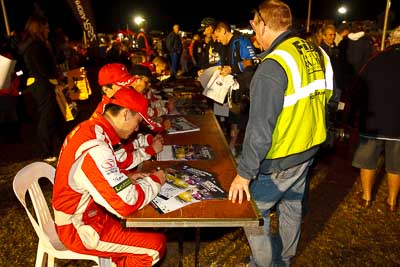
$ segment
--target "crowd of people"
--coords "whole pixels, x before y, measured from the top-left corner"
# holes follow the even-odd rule
[[[184,74],[195,79],[211,66],[218,66],[221,76],[232,75],[240,87],[227,96],[227,116],[218,119],[229,128],[227,139],[233,155],[238,156],[237,174],[229,188],[229,200],[239,205],[244,201],[253,199],[264,220],[264,226],[244,228],[252,253],[248,266],[288,266],[295,255],[301,231],[304,199],[307,193],[308,173],[318,151],[329,135],[328,113],[344,104],[344,113],[337,119],[341,126],[360,130],[359,144],[354,155],[353,166],[359,168],[363,193],[360,197],[364,207],[370,207],[373,201],[372,188],[377,173],[379,156],[384,153],[386,170],[389,183],[387,204],[389,211],[396,212],[398,195],[400,188],[400,164],[397,158],[399,145],[400,129],[393,119],[400,111],[396,102],[396,75],[400,70],[400,27],[395,28],[389,36],[387,48],[383,51],[377,50],[376,40],[357,23],[352,26],[340,25],[337,30],[333,24],[324,25],[313,33],[301,34],[292,31],[292,14],[288,5],[279,0],[264,0],[254,11],[250,24],[254,32],[252,37],[233,31],[228,22],[206,17],[201,22],[201,32],[188,41],[180,35],[180,24],[175,24],[165,39],[165,45],[156,46],[144,26],[137,35],[133,46],[132,39],[116,38],[113,42],[101,41],[95,61],[98,72],[97,84],[101,88],[102,98],[90,118],[78,124],[65,137],[59,132],[62,115],[56,101],[55,88],[63,79],[65,71],[87,64],[90,51],[71,46],[67,37],[59,29],[53,41],[49,37],[49,23],[45,17],[36,15],[30,17],[17,43],[8,47],[16,59],[23,62],[26,91],[32,96],[37,122],[37,142],[40,159],[50,163],[58,161],[52,200],[57,231],[63,244],[73,251],[110,258],[119,266],[152,266],[161,260],[165,254],[166,240],[161,232],[122,228],[119,219],[136,211],[151,203],[165,181],[165,174],[161,169],[148,173],[137,172],[136,167],[163,149],[163,133],[171,124],[162,117],[167,114],[176,114],[175,98],[162,99],[153,91],[162,78],[177,79]],[[272,238],[270,232],[270,214],[272,210],[276,212],[279,224],[278,237]],[[142,132],[143,121],[149,128]],[[242,143],[241,152],[237,148],[237,143]]]

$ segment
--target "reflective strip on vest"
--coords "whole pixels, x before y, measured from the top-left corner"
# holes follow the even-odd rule
[[[290,95],[285,96],[283,106],[284,108],[296,104],[299,100],[303,98],[308,97],[318,89],[323,88],[330,90],[333,90],[333,80],[327,80],[323,79],[316,80],[309,84],[301,88],[301,81],[300,72],[296,63],[292,56],[288,52],[281,50],[274,50],[269,56],[277,55],[284,59],[291,70],[292,74],[293,84],[295,93]],[[332,68],[329,63],[325,72],[325,77],[333,77],[333,72]]]

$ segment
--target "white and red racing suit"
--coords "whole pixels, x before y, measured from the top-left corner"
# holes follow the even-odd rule
[[[123,143],[114,144],[113,147],[117,159],[117,163],[120,168],[129,170],[137,166],[144,161],[149,159],[156,154],[156,153],[152,146],[153,139],[153,135],[149,134],[144,135],[142,134],[138,134],[135,139],[130,139]],[[106,105],[111,100],[104,94],[101,101],[98,105],[92,117],[97,119],[97,116],[102,116]]]
[[[109,257],[119,266],[152,266],[164,256],[166,239],[163,234],[153,232],[139,231],[133,229],[123,228],[119,219],[128,215],[146,206],[158,193],[161,187],[159,178],[151,174],[133,183],[126,175],[127,171],[119,168],[115,154],[112,146],[121,142],[109,122],[101,115],[97,115],[77,126],[65,139],[60,155],[56,173],[52,202],[54,210],[57,233],[64,244],[68,249],[81,253]]]

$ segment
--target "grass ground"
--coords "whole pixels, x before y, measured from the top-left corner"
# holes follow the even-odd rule
[[[298,254],[293,260],[292,266],[349,266],[374,266],[381,267],[400,266],[400,218],[399,213],[390,213],[386,211],[384,203],[387,193],[387,182],[385,178],[378,179],[375,191],[375,200],[372,207],[368,209],[363,208],[358,204],[360,188],[358,177],[358,171],[350,166],[351,145],[343,144],[336,150],[320,156],[316,161],[312,171],[307,212],[304,218],[303,229],[298,249]],[[15,197],[12,188],[12,180],[17,171],[32,160],[11,161],[2,160],[0,164],[0,241],[0,266],[34,266],[37,243],[37,238],[29,221],[22,207]],[[201,234],[199,256],[199,266],[245,266],[251,251],[241,228],[205,228],[200,230]],[[158,266],[179,266],[179,235],[182,235],[184,241],[182,262],[184,266],[194,266],[195,244],[195,229],[191,228],[166,230],[168,241],[167,254],[165,260]],[[88,262],[78,261],[60,261],[60,266],[91,266]]]

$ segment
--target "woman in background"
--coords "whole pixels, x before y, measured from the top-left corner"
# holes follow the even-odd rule
[[[27,88],[32,95],[35,106],[35,115],[37,118],[37,143],[40,155],[45,162],[56,162],[61,138],[57,135],[57,130],[60,112],[56,102],[55,87],[57,83],[57,71],[53,54],[48,38],[49,32],[49,26],[46,18],[38,15],[33,15],[28,20],[25,26],[20,45],[20,53],[22,54],[28,73]]]

